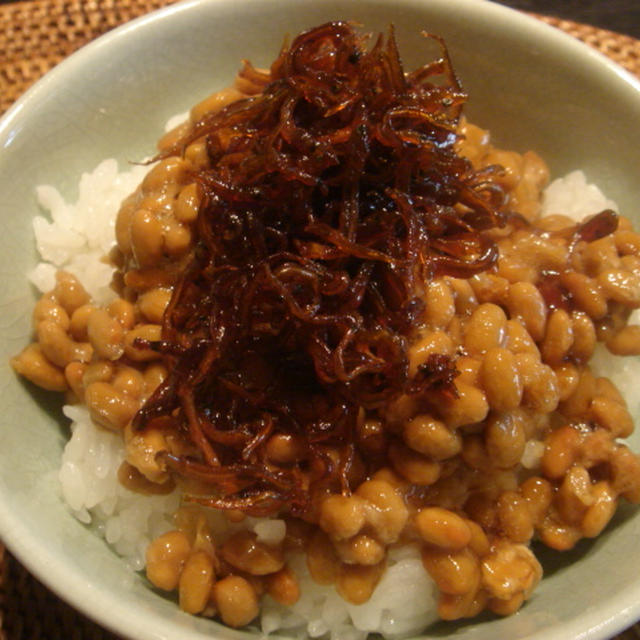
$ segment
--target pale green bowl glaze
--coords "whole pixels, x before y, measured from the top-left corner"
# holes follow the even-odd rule
[[[472,97],[468,113],[475,122],[491,129],[499,143],[518,150],[535,149],[548,161],[555,175],[580,167],[621,205],[623,213],[640,221],[636,207],[640,159],[640,87],[628,74],[578,42],[532,19],[481,0],[196,0],[165,9],[114,31],[72,56],[33,88],[6,115],[0,125],[0,219],[1,363],[28,343],[33,295],[24,275],[36,260],[30,220],[37,212],[33,187],[41,182],[57,185],[66,197],[72,197],[80,173],[108,156],[124,162],[149,155],[167,117],[183,110],[232,78],[242,57],[264,66],[276,55],[284,36],[332,19],[353,19],[371,30],[383,30],[393,21],[407,69],[424,61],[427,49],[421,29],[445,36],[457,71]],[[227,638],[253,637],[179,612],[175,604],[150,591],[141,577],[132,574],[104,544],[70,516],[60,499],[55,473],[67,433],[56,398],[19,381],[6,364],[0,367],[3,407],[0,417],[0,536],[18,558],[59,595],[104,626],[136,640]],[[640,618],[640,511],[623,507],[607,531],[596,541],[583,543],[566,555],[542,554],[547,576],[527,606],[514,617],[435,627],[425,636],[482,640],[534,638],[540,640],[603,639]]]

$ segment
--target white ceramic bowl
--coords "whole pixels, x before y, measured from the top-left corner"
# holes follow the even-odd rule
[[[445,35],[457,71],[471,96],[469,111],[472,121],[490,129],[501,145],[518,150],[535,149],[548,161],[555,175],[580,167],[637,222],[637,168],[640,164],[640,86],[628,74],[578,42],[528,17],[481,0],[192,0],[144,17],[106,35],[62,63],[24,96],[5,116],[0,127],[0,220],[1,362],[26,345],[34,296],[24,276],[36,259],[30,221],[37,212],[33,188],[38,183],[56,184],[66,196],[72,196],[80,172],[111,156],[122,162],[149,154],[168,116],[182,111],[232,78],[242,57],[264,66],[277,54],[283,36],[334,19],[352,19],[377,32],[394,22],[407,69],[424,60],[426,48],[421,29]],[[3,408],[0,419],[0,535],[14,554],[41,580],[77,608],[119,634],[140,640],[188,640],[253,637],[180,612],[174,603],[155,594],[97,538],[71,517],[59,498],[55,475],[67,431],[59,412],[59,400],[20,382],[6,365],[0,368]],[[546,576],[532,600],[516,616],[440,626],[429,630],[429,638],[452,634],[460,640],[606,638],[640,618],[640,511],[623,506],[606,532],[597,540],[583,542],[568,554],[542,553]]]

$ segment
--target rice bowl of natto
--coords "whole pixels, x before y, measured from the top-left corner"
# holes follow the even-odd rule
[[[502,148],[536,152],[548,162],[554,179],[579,169],[633,221],[634,181],[631,169],[637,162],[633,123],[639,112],[637,83],[603,59],[573,41],[528,18],[483,2],[375,4],[294,3],[284,20],[281,6],[267,2],[247,3],[239,20],[231,3],[185,2],[117,30],[64,63],[29,93],[5,117],[2,123],[3,252],[5,327],[2,350],[6,361],[28,343],[33,298],[25,278],[38,264],[30,221],[38,216],[70,218],[64,203],[90,202],[94,192],[106,206],[134,188],[146,168],[128,164],[155,154],[154,144],[169,117],[186,110],[233,78],[243,58],[267,67],[278,52],[284,32],[292,35],[328,20],[353,19],[372,32],[385,31],[393,21],[402,59],[409,70],[429,59],[421,29],[444,36],[453,64],[469,97],[468,119],[489,130]],[[3,539],[20,560],[62,597],[109,628],[129,637],[234,637],[239,634],[218,624],[178,612],[175,603],[150,590],[135,561],[118,558],[83,522],[86,502],[101,502],[99,485],[81,481],[81,491],[95,491],[88,499],[73,492],[74,471],[68,471],[62,490],[58,477],[69,432],[57,399],[22,383],[7,369],[3,375],[7,405],[3,421],[2,498],[0,505]],[[574,636],[605,637],[634,621],[638,591],[634,540],[640,526],[635,510],[623,506],[600,538],[582,542],[561,558],[547,551],[540,555],[546,577],[522,610],[506,619],[491,617],[451,624],[457,634],[478,637],[548,638]],[[72,243],[100,248],[99,212],[88,208],[95,222],[75,231]],[[138,507],[128,512],[123,505],[119,524],[104,524],[107,541],[117,547],[122,532],[139,514]],[[106,442],[97,441],[91,446],[98,475],[118,458]],[[254,535],[276,540],[282,532],[255,524]],[[41,190],[38,197],[52,215],[40,210],[35,194],[36,185],[54,185],[57,192]],[[631,364],[612,373],[628,381],[635,367]],[[84,422],[81,409],[64,410],[78,425]],[[65,247],[66,237],[54,242],[47,259]],[[40,222],[43,237],[52,239],[54,231]],[[606,115],[593,108],[594,102],[610,105]],[[572,176],[574,188],[585,187],[580,175]],[[92,173],[78,191],[76,185],[83,173]],[[44,290],[52,273],[41,270]],[[392,560],[397,564],[412,560],[401,554]],[[77,206],[80,221],[86,216],[87,207]],[[115,180],[124,191],[108,191]],[[81,518],[75,520],[63,498]],[[64,453],[67,463],[79,452]],[[635,419],[638,410],[626,397]],[[121,71],[123,60],[128,60],[127,74]],[[118,164],[99,164],[112,157]],[[611,207],[605,199],[596,208]]]

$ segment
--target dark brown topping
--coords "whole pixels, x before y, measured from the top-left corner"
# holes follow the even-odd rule
[[[171,456],[166,462],[175,472],[211,482],[211,495],[196,499],[212,506],[266,514],[288,504],[295,513],[305,512],[315,491],[326,489],[350,491],[348,476],[356,452],[355,424],[361,407],[372,413],[403,393],[454,393],[452,361],[444,355],[430,361],[413,379],[408,374],[407,348],[423,307],[424,284],[438,274],[468,277],[494,264],[497,248],[482,232],[503,222],[498,212],[501,199],[484,172],[478,173],[454,150],[458,121],[465,98],[440,39],[442,57],[411,73],[404,74],[392,29],[388,37],[379,36],[369,51],[350,24],[335,21],[301,34],[276,58],[264,91],[204,118],[168,154],[178,154],[192,141],[205,138],[212,167],[196,176],[206,196],[197,220],[198,242],[190,265],[179,279],[164,317],[163,341],[150,347],[160,350],[170,374],[135,418],[139,429],[164,415],[199,448],[199,458]],[[279,466],[265,456],[265,443],[272,434],[296,434],[304,444],[304,455],[296,465]]]

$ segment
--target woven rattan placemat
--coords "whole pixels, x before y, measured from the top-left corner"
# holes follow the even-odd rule
[[[26,89],[60,61],[85,44],[114,27],[150,11],[170,4],[175,0],[33,0],[0,6],[0,114],[4,112]],[[60,600],[30,575],[19,562],[8,553],[0,541],[0,640],[117,640],[116,636],[100,628]],[[542,16],[536,17],[584,41],[640,77],[640,41],[630,37],[578,23]],[[640,624],[617,636],[615,640],[640,640]]]

